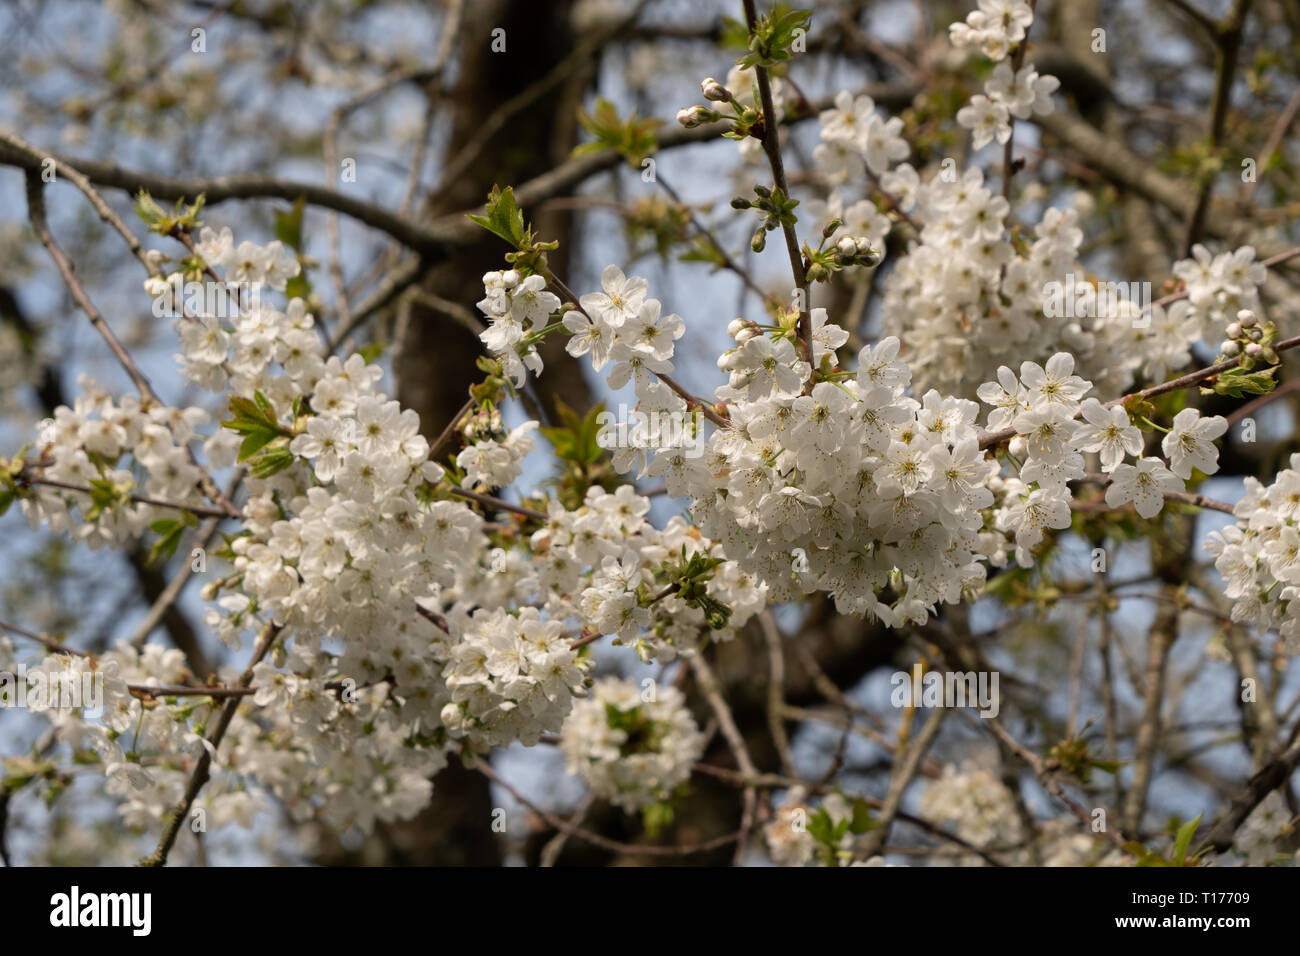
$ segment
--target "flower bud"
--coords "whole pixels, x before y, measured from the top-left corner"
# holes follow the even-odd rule
[[[752,328],[746,327],[735,336],[736,341],[740,344],[742,344],[757,336],[759,333]]]
[[[1250,342],[1245,347],[1246,354],[1252,358],[1260,356],[1262,352],[1262,348],[1257,342]]]
[[[1233,339],[1241,338],[1242,332],[1242,325],[1238,322],[1233,322],[1228,325],[1225,331],[1228,338]]]
[[[711,76],[702,81],[701,86],[702,92],[706,99],[716,102],[721,102],[728,101],[731,97],[730,92],[720,83]]]
[[[717,113],[697,105],[681,110],[677,115],[677,122],[687,129],[695,128],[713,120],[717,118]]]
[[[856,256],[857,252],[857,244],[853,238],[847,236],[840,239],[837,244],[837,249],[843,256],[850,257]]]
[[[1008,447],[1009,453],[1018,459],[1023,460],[1026,450],[1026,440],[1024,436],[1020,435],[1016,435],[1009,442]]]
[[[1240,350],[1240,346],[1238,342],[1234,340],[1226,340],[1221,343],[1220,350],[1222,354],[1229,357],[1233,357],[1239,354]]]
[[[1242,327],[1248,328],[1255,324],[1257,318],[1254,312],[1248,309],[1243,309],[1238,311],[1236,318]]]
[[[738,333],[743,329],[747,327],[745,320],[741,318],[736,318],[731,321],[727,328],[727,332],[730,337],[735,338]]]
[[[502,273],[501,281],[504,287],[509,288],[514,288],[521,281],[521,276],[517,270],[512,269]]]
[[[760,253],[764,250],[766,243],[766,239],[765,230],[760,228],[755,233],[751,241],[751,250],[756,253]]]

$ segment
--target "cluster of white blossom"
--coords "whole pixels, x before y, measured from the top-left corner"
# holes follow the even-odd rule
[[[495,437],[482,437],[465,447],[456,458],[456,465],[465,472],[467,485],[483,485],[491,488],[504,487],[513,483],[522,473],[523,461],[534,449],[534,442],[531,434],[538,426],[537,421],[528,421],[513,429],[499,440]]]
[[[1033,115],[1045,115],[1053,110],[1051,95],[1060,85],[1059,80],[1049,75],[1040,76],[1030,63],[1016,69],[1006,59],[1013,45],[1024,42],[1033,19],[1032,7],[1020,0],[981,0],[979,9],[971,12],[965,21],[952,24],[949,31],[950,39],[955,47],[976,49],[997,64],[984,86],[984,93],[975,95],[957,114],[958,123],[973,131],[972,147],[977,150],[994,140],[1003,145],[1011,138],[1013,118],[1026,119]]]
[[[892,220],[849,188],[869,174],[889,205],[919,227],[883,294],[884,336],[844,370],[836,357],[850,333],[813,308],[807,347],[790,327],[736,319],[718,366],[729,378],[705,403],[669,378],[684,322],[614,264],[603,270],[600,290],[563,303],[544,274],[527,265],[484,275],[484,343],[516,389],[544,370],[537,344],[554,331],[616,389],[632,384],[639,410],[682,418],[670,443],[612,448],[616,472],[662,480],[669,497],[688,499],[690,515],[652,524],[649,499],[629,485],[587,487],[577,508],[536,493],[514,523],[488,524],[472,503],[520,478],[538,422],[506,429],[495,400],[483,398],[455,430],[463,444],[448,469],[433,460],[418,417],[379,389],[383,371],[359,355],[334,356],[299,297],[275,307],[260,289],[282,292],[301,266],[277,241],[264,247],[204,228],[195,249],[209,272],[223,270],[230,316],[191,302],[175,324],[184,376],[221,397],[222,426],[204,436],[205,410],[110,393],[86,378],[73,408],[58,408],[25,469],[20,497],[28,519],[97,546],[140,538],[191,508],[238,520],[204,589],[207,626],[232,649],[254,632],[271,641],[222,746],[225,773],[201,804],[220,821],[248,821],[261,805],[244,782],[267,786],[295,817],[363,827],[414,815],[430,801],[431,777],[455,751],[467,757],[561,731],[567,764],[599,795],[630,811],[667,798],[689,774],[704,741],[676,689],[645,701],[632,680],[593,680],[586,644],[605,634],[646,660],[693,653],[707,640],[729,640],[772,600],[826,592],[840,610],[904,626],[981,590],[988,565],[1030,564],[1047,531],[1070,527],[1073,481],[1104,480],[1107,505],[1151,517],[1198,472],[1213,475],[1226,420],[1179,411],[1154,458],[1126,408],[1085,396],[1120,393],[1140,374],[1157,377],[1183,364],[1206,331],[1250,341],[1263,271],[1250,247],[1213,258],[1202,246],[1175,268],[1189,295],[1170,309],[1096,297],[1082,315],[1052,307],[1051,285],[1082,276],[1078,211],[1046,209],[1029,242],[1008,232],[1009,202],[986,187],[980,169],[920,181],[898,119],[883,120],[870,98],[842,93],[823,115],[815,158],[832,189],[803,222],[848,253],[882,246]],[[127,823],[152,823],[177,803],[220,700],[128,691],[190,681],[179,652],[123,645],[92,660],[50,662],[102,670],[114,688],[101,725],[55,713],[60,741],[100,757]],[[1236,524],[1211,539],[1238,619],[1276,628],[1299,650],[1300,455],[1269,489],[1250,478]],[[1011,46],[1024,41],[1033,12],[1020,0],[985,0],[950,36],[1001,63],[958,121],[975,130],[976,146],[1009,136],[1011,119],[1049,111],[1056,80],[1004,62]],[[947,770],[924,795],[925,812],[980,848],[1020,837],[1011,796],[991,772]],[[765,832],[776,862],[803,865],[818,854],[802,795],[794,792]],[[988,406],[987,432],[1012,431],[1004,462],[982,448],[974,394]],[[237,508],[218,493],[211,473],[246,465]],[[753,74],[733,69],[722,95],[755,107]],[[821,804],[833,826],[858,819],[856,806],[833,794]],[[150,295],[179,297],[182,272],[147,280]],[[839,861],[852,859],[852,833],[830,848]],[[1103,476],[1088,475],[1084,455],[1096,455]],[[740,147],[752,159],[762,146],[751,136]],[[1048,361],[1012,364],[1029,350]]]
[[[921,797],[921,813],[927,820],[950,827],[954,833],[972,845],[982,848],[1017,843],[1023,837],[1021,823],[1012,794],[993,771],[982,768],[945,765],[940,778],[930,780]]]
[[[1286,834],[1293,832],[1292,814],[1280,790],[1273,790],[1255,807],[1234,836],[1233,849],[1246,859],[1247,865],[1254,866],[1269,865],[1279,854],[1278,840]]]
[[[1266,267],[1255,260],[1255,249],[1249,246],[1214,256],[1202,243],[1192,247],[1192,258],[1178,261],[1173,268],[1174,275],[1185,283],[1189,304],[1207,319],[1221,325],[1227,325],[1233,316],[1243,309],[1254,310],[1259,306],[1258,288],[1268,275]]]
[[[1256,289],[1266,275],[1251,246],[1213,256],[1202,246],[1194,247],[1193,258],[1175,263],[1174,274],[1186,284],[1187,298],[1167,305],[1150,302],[1137,283],[1110,283],[1091,274],[1078,256],[1083,235],[1077,210],[1046,208],[1030,242],[1014,238],[1008,228],[1009,203],[986,187],[981,169],[940,170],[923,183],[916,170],[905,164],[882,175],[881,187],[919,227],[919,235],[886,283],[883,304],[884,330],[901,338],[918,386],[964,396],[992,377],[996,367],[1030,346],[1041,354],[1068,350],[1100,391],[1113,395],[1129,387],[1138,375],[1158,381],[1190,360],[1192,346],[1201,340],[1231,356],[1240,346],[1221,341],[1234,313],[1259,307]],[[1009,119],[1050,111],[1055,78],[1038,76],[1029,65],[1015,72],[1005,59],[1009,46],[1022,41],[1033,17],[1028,4],[1014,0],[986,2],[950,30],[954,45],[979,49],[998,63],[985,90],[958,113],[958,121],[974,130],[976,148],[995,138],[1004,143],[1010,134]],[[1244,336],[1246,352],[1259,352],[1258,334]]]
[[[1096,453],[1109,480],[1105,502],[1114,509],[1132,503],[1140,517],[1151,519],[1162,510],[1166,492],[1182,493],[1195,468],[1207,476],[1218,470],[1216,439],[1228,429],[1223,417],[1202,418],[1196,409],[1182,409],[1164,436],[1161,447],[1169,464],[1158,457],[1142,457],[1143,437],[1122,405],[1105,406],[1095,398],[1083,399],[1093,384],[1074,374],[1074,357],[1059,352],[1043,367],[1031,362],[1022,363],[1019,380],[1007,366],[999,368],[997,380],[980,386],[979,398],[992,407],[987,424],[992,432],[1008,427],[1016,431],[1008,450],[1018,469],[1018,477],[999,480],[997,490],[1004,496],[996,514],[997,528],[1015,534],[1017,562],[1026,567],[1033,563],[1033,550],[1041,541],[1046,529],[1064,529],[1070,526],[1072,493],[1066,483],[1086,478],[1083,453]],[[1135,464],[1125,463],[1126,456],[1136,456]]]
[[[1300,653],[1300,570],[1300,455],[1291,455],[1289,468],[1281,470],[1272,483],[1266,486],[1252,476],[1245,477],[1245,494],[1234,507],[1236,523],[1209,535],[1205,547],[1216,559],[1216,567],[1225,580],[1225,594],[1235,602],[1230,615],[1234,621],[1254,624],[1262,631],[1277,630],[1290,654]]]
[[[211,715],[212,703],[205,701],[170,706],[130,692],[131,687],[144,688],[174,685],[186,675],[183,653],[151,644],[138,649],[125,642],[94,658],[52,653],[25,672],[30,685],[33,670],[43,671],[49,680],[70,679],[83,687],[81,708],[68,708],[66,698],[50,706],[27,704],[50,720],[55,741],[68,747],[83,765],[98,759],[106,778],[106,793],[118,800],[118,812],[127,826],[151,827],[175,805],[188,780],[192,767],[183,758],[201,753],[201,735],[196,727]],[[205,825],[215,828],[234,822],[248,825],[262,801],[241,786],[218,785],[206,790],[195,806],[205,814]],[[88,720],[92,703],[103,713]]]
[[[826,198],[809,200],[804,218],[810,235],[825,235],[832,221],[839,220],[840,225],[825,237],[837,247],[846,239],[856,244],[860,240],[883,255],[885,239],[893,223],[869,198],[856,198],[849,188],[864,181],[867,172],[897,201],[897,196],[886,186],[895,184],[901,193],[906,191],[906,182],[897,182],[899,174],[891,172],[894,163],[907,157],[910,149],[902,135],[902,120],[896,117],[885,120],[880,116],[871,97],[843,91],[835,97],[835,106],[819,116],[821,141],[814,151],[814,160],[831,188]]]
[[[980,0],[978,8],[968,14],[965,20],[951,24],[949,28],[949,39],[956,48],[976,48],[986,57],[995,62],[1005,59],[1012,46],[1023,41],[1026,37],[1034,16],[1031,6],[1023,0]]]
[[[996,368],[1031,347],[1035,352],[1068,351],[1101,392],[1118,395],[1140,376],[1156,382],[1190,361],[1192,345],[1204,340],[1214,349],[1237,355],[1237,344],[1219,343],[1226,333],[1246,339],[1260,337],[1250,331],[1265,267],[1254,262],[1254,248],[1247,246],[1211,259],[1201,246],[1198,258],[1177,262],[1174,273],[1187,282],[1188,298],[1167,305],[1142,303],[1140,289],[1094,278],[1078,258],[1083,235],[1077,210],[1046,208],[1030,242],[1013,241],[1006,224],[1010,204],[988,188],[978,167],[947,179],[941,170],[923,184],[907,163],[882,176],[882,185],[921,228],[918,238],[887,279],[882,303],[883,329],[903,341],[905,357],[915,371],[915,386],[963,396],[994,376]],[[1230,318],[1240,312],[1245,329],[1234,329]],[[1259,352],[1259,344],[1247,341],[1246,352]]]
[[[998,469],[978,449],[975,403],[927,393],[920,402],[904,395],[911,373],[897,360],[898,340],[888,339],[861,353],[856,378],[846,373],[811,385],[812,366],[800,359],[789,338],[738,320],[730,328],[737,345],[718,360],[731,379],[714,393],[729,415],[727,427],[714,430],[702,457],[681,446],[657,449],[652,460],[644,447],[614,458],[616,469],[637,468],[664,479],[668,494],[693,498],[692,515],[701,532],[722,544],[724,554],[748,574],[762,580],[777,600],[819,590],[832,593],[841,609],[853,613],[873,613],[892,623],[924,619],[937,601],[957,602],[964,588],[975,588],[985,580],[980,555],[997,549],[998,536],[981,534],[981,511],[994,500],[985,485]],[[605,293],[583,297],[583,308],[565,316],[572,354],[592,354],[593,367],[602,368],[607,355],[596,351],[620,309],[645,311],[644,280],[629,279],[612,267],[603,275]],[[669,372],[673,337],[663,336],[662,351],[648,337],[612,349],[610,384],[616,387],[631,380],[642,403],[684,413],[685,402],[647,370]],[[648,613],[633,600],[635,567],[621,567],[613,554],[606,560],[623,599],[612,605],[604,598],[595,627],[633,631],[647,627]],[[826,321],[825,310],[813,310],[814,361],[846,342],[848,332]],[[892,604],[879,601],[877,594],[891,585],[897,593]]]
[[[565,634],[562,620],[541,619],[537,608],[523,607],[516,615],[499,608],[476,610],[461,638],[452,648],[443,676],[451,699],[440,712],[443,724],[454,737],[464,736],[477,749],[485,750],[519,740],[527,746],[535,745],[543,732],[557,732],[573,704],[573,697],[585,695],[584,675],[590,660],[579,658]]]
[[[986,485],[998,467],[978,449],[975,403],[927,392],[920,402],[904,394],[911,371],[896,360],[899,342],[891,337],[860,351],[856,375],[840,374],[806,388],[812,371],[786,338],[757,334],[752,325],[735,328],[737,346],[719,359],[731,378],[715,395],[729,407],[729,427],[713,432],[703,467],[683,462],[678,468],[684,492],[694,498],[693,515],[701,530],[722,542],[729,557],[764,580],[778,600],[819,590],[831,593],[843,612],[876,615],[891,625],[924,619],[937,602],[957,603],[964,588],[977,588],[984,580],[982,557],[995,536],[982,534],[981,510],[993,502]],[[815,315],[814,354],[843,343],[847,333]],[[895,592],[891,604],[878,598],[887,587]]]
[[[577,511],[553,501],[525,549],[516,536],[496,547],[482,518],[452,490],[419,431],[419,418],[376,389],[383,372],[360,357],[330,357],[300,299],[279,310],[260,296],[231,298],[238,311],[229,317],[193,310],[175,322],[187,377],[225,396],[231,419],[207,438],[196,430],[208,417],[200,408],[175,409],[129,396],[115,400],[88,379],[74,408],[60,408],[42,434],[34,486],[20,497],[30,520],[77,533],[94,545],[142,537],[153,522],[210,503],[199,448],[211,469],[229,468],[243,449],[250,452],[238,532],[212,558],[222,560],[204,590],[207,626],[232,648],[251,632],[276,627],[272,656],[254,668],[255,693],[222,745],[249,778],[271,788],[301,819],[317,815],[341,825],[410,816],[428,802],[430,778],[454,747],[476,752],[558,731],[577,696],[584,694],[590,662],[576,637],[612,634],[646,658],[693,652],[703,638],[726,639],[766,605],[767,589],[679,516],[659,530],[646,519],[650,501],[625,484],[612,494],[593,486]],[[656,383],[641,380],[641,359],[668,355],[683,326],[616,270],[606,273],[605,292],[583,297],[584,310],[602,323],[614,361],[649,394]],[[505,432],[496,409],[484,407],[459,426],[468,444],[455,458],[468,484],[501,487],[517,479],[536,422]],[[503,341],[546,319],[558,301],[531,277],[497,276],[487,286],[501,305],[492,327]],[[282,287],[291,270],[278,247],[257,247],[205,229],[198,248],[245,281]],[[185,767],[153,773],[149,761],[110,761],[132,786],[117,789],[132,820],[160,815],[180,795]],[[210,708],[185,698],[127,703],[129,711],[154,715],[170,736],[147,741],[149,751],[191,751]],[[694,560],[703,560],[690,579],[673,577]],[[174,276],[148,283],[154,294]]]
[[[60,484],[40,485],[21,504],[32,528],[43,522],[56,532],[71,534],[93,548],[115,544],[142,534],[150,523],[164,517],[174,517],[174,512],[124,497],[133,493],[191,504],[204,503],[197,487],[201,474],[190,445],[197,437],[196,427],[207,421],[208,415],[201,407],[174,408],[151,403],[146,406],[137,396],[127,395],[118,400],[84,374],[79,380],[81,391],[72,408],[62,406],[40,427],[35,448],[43,463],[41,478]],[[113,507],[102,507],[109,498],[119,502]]]
[[[763,834],[770,857],[778,866],[799,867],[810,865],[826,866],[826,847],[820,845],[810,825],[814,825],[814,817],[824,811],[830,827],[844,830],[833,842],[834,866],[880,866],[885,864],[880,855],[864,861],[853,861],[854,834],[849,826],[855,815],[854,805],[842,794],[836,791],[828,794],[817,807],[812,806],[804,789],[796,786],[787,795],[785,801],[774,810],[772,818],[764,827]]]
[[[514,269],[503,272],[497,271],[484,274],[485,297],[476,304],[489,319],[489,326],[480,337],[489,350],[502,359],[505,373],[519,386],[523,384],[527,369],[540,375],[543,365],[535,346],[535,340],[527,336],[528,332],[544,328],[549,317],[560,305],[559,297],[546,290],[546,279],[538,274],[523,276]]]
[[[694,764],[701,758],[705,741],[684,702],[683,694],[674,687],[656,688],[644,695],[634,679],[607,678],[596,681],[588,698],[575,704],[563,726],[561,746],[569,772],[581,777],[593,793],[630,812],[669,798],[675,789],[689,778]]]
[[[715,640],[728,640],[767,604],[768,590],[761,581],[724,557],[721,547],[677,515],[658,530],[647,518],[649,500],[624,484],[612,494],[592,486],[582,507],[570,512],[553,502],[548,524],[531,536],[531,574],[519,587],[545,601],[547,613],[559,619],[578,618],[588,633],[616,635],[616,642],[633,646],[642,659],[671,659],[678,653],[691,653],[706,632]],[[689,603],[655,572],[696,557],[719,561],[705,584],[706,596],[730,609],[726,621],[712,619],[700,602]]]

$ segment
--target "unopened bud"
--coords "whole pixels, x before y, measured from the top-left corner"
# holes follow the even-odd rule
[[[1244,327],[1251,327],[1255,322],[1257,317],[1253,311],[1249,309],[1243,309],[1238,311],[1236,318],[1239,323]]]
[[[720,83],[711,76],[702,81],[701,86],[702,91],[705,98],[711,101],[720,102],[728,101],[731,97],[730,92]]]
[[[1220,350],[1224,356],[1233,357],[1239,354],[1240,350],[1240,346],[1238,342],[1234,340],[1226,340],[1221,343]]]
[[[857,245],[853,238],[847,236],[840,239],[837,244],[837,248],[840,253],[845,256],[850,257],[856,256],[857,252]]]
[[[766,239],[765,230],[760,228],[755,233],[751,241],[751,248],[753,252],[760,253],[764,250],[766,243]]]
[[[731,321],[727,328],[727,332],[730,337],[735,338],[738,333],[743,329],[747,327],[745,320],[741,318],[736,318]]]
[[[1242,325],[1238,322],[1233,322],[1228,325],[1225,331],[1228,338],[1233,339],[1241,338],[1242,332]]]
[[[677,115],[677,122],[687,129],[698,127],[717,118],[717,113],[697,105],[681,110]]]
[[[1251,342],[1246,345],[1245,350],[1246,354],[1252,358],[1260,356],[1262,352],[1262,346],[1255,342]]]

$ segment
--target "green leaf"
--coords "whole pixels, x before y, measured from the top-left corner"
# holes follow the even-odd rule
[[[140,219],[152,228],[168,218],[166,211],[162,209],[147,191],[141,189],[138,194],[134,206],[136,212]]]
[[[87,521],[93,521],[106,511],[111,509],[122,499],[118,490],[110,481],[104,479],[94,479],[89,482],[89,492],[93,505],[85,511],[84,516]]]
[[[180,520],[167,518],[158,520],[150,524],[149,528],[160,536],[150,548],[146,560],[149,565],[155,566],[175,554],[186,524]]]
[[[772,11],[759,18],[749,37],[748,46],[750,52],[736,62],[743,68],[758,66],[774,66],[790,59],[793,45],[801,30],[806,35],[813,12],[806,10],[791,10],[783,5],[777,5]]]
[[[286,298],[290,300],[297,298],[307,300],[311,293],[313,288],[306,276],[305,268],[299,274],[288,279],[286,283],[285,292]]]
[[[274,233],[281,242],[298,253],[302,253],[302,228],[305,205],[305,197],[299,197],[288,211],[276,211],[275,218]]]
[[[563,424],[559,426],[540,428],[541,433],[552,443],[557,458],[564,461],[571,461],[582,466],[589,466],[598,461],[604,451],[597,442],[601,427],[598,420],[605,409],[603,402],[591,409],[581,420],[574,411],[558,397],[555,401],[558,416]]]
[[[229,420],[222,422],[223,426],[245,436],[240,448],[238,460],[242,462],[255,454],[278,437],[293,435],[290,431],[279,424],[274,407],[259,390],[253,400],[238,396],[232,397],[230,401],[232,416]]]
[[[1280,366],[1272,366],[1255,371],[1247,371],[1240,368],[1230,369],[1218,375],[1212,388],[1201,388],[1202,394],[1221,394],[1239,398],[1249,395],[1264,395],[1272,391],[1277,384],[1274,378]]]
[[[648,835],[655,838],[666,827],[671,825],[674,819],[674,812],[672,807],[669,803],[660,801],[643,807],[641,811],[643,825]]]
[[[486,216],[470,214],[468,218],[488,231],[501,238],[517,249],[523,249],[527,244],[527,231],[522,214],[517,206],[512,187],[507,187],[503,190],[494,185],[487,202]]]
[[[185,205],[183,198],[177,201],[172,211],[168,212],[158,205],[148,192],[142,189],[137,194],[135,206],[136,213],[149,227],[150,231],[163,235],[169,235],[178,229],[188,232],[196,228],[201,222],[199,215],[205,202],[205,195],[201,193],[193,204]]]
[[[1190,842],[1200,824],[1202,816],[1198,815],[1197,817],[1183,824],[1178,830],[1176,834],[1174,852],[1174,861],[1176,865],[1183,865]]]
[[[809,819],[807,826],[808,833],[816,842],[824,844],[833,843],[833,836],[835,827],[828,811],[824,807],[818,809]]]
[[[859,797],[853,801],[853,814],[850,824],[849,831],[857,836],[880,827],[880,823],[871,816],[869,807],[865,800]]]
[[[579,110],[578,119],[583,128],[595,137],[594,141],[579,145],[574,151],[574,156],[609,149],[617,151],[633,166],[639,166],[645,158],[656,152],[658,148],[655,132],[662,121],[654,118],[639,118],[634,111],[626,120],[620,118],[613,103],[609,99],[599,98],[593,113]]]
[[[253,476],[260,479],[268,478],[294,464],[295,457],[285,444],[266,448],[251,458],[249,465],[250,471]]]

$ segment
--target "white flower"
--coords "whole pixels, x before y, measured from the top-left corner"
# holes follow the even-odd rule
[[[1082,404],[1081,413],[1085,423],[1072,438],[1072,445],[1080,451],[1099,453],[1103,472],[1112,472],[1123,461],[1125,454],[1140,455],[1143,446],[1141,432],[1130,423],[1128,414],[1123,407],[1118,405],[1108,409],[1095,398],[1089,398]]]
[[[814,356],[813,365],[819,365],[823,356],[828,355],[834,356],[835,351],[846,343],[849,337],[848,331],[835,324],[827,322],[827,310],[823,308],[816,308],[811,311],[813,350]]]
[[[646,279],[638,277],[626,277],[621,269],[614,265],[608,265],[601,275],[602,292],[592,293],[579,297],[580,306],[594,319],[603,322],[613,329],[618,329],[630,318],[639,314],[646,297],[648,286]]]
[[[972,130],[972,148],[979,149],[996,139],[1000,143],[1005,143],[1010,139],[1012,132],[1008,108],[1003,103],[991,100],[986,95],[978,94],[972,97],[971,103],[958,111],[956,117],[959,124]]]
[[[1136,465],[1121,464],[1116,467],[1111,476],[1111,483],[1105,492],[1106,504],[1114,509],[1132,501],[1138,514],[1145,519],[1150,519],[1160,512],[1163,505],[1165,491],[1180,492],[1184,489],[1182,482],[1166,468],[1160,458],[1140,458]]]
[[[1213,441],[1226,433],[1228,425],[1226,418],[1219,416],[1202,419],[1198,410],[1193,408],[1185,408],[1174,417],[1171,431],[1165,435],[1162,441],[1162,449],[1169,460],[1171,471],[1180,478],[1186,480],[1191,478],[1193,468],[1199,469],[1204,475],[1211,475],[1218,471],[1218,450]]]

